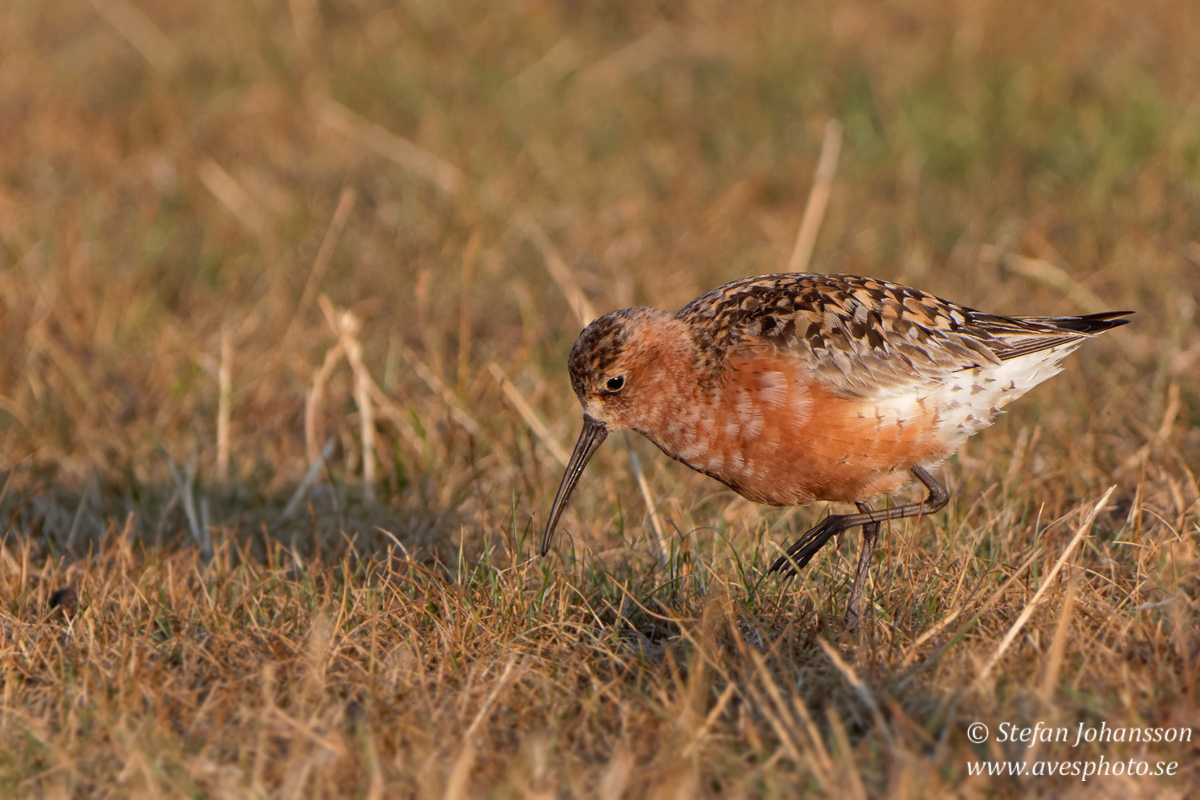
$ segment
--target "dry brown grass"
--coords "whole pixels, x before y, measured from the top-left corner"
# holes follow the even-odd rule
[[[1200,588],[1200,339],[1195,314],[1200,288],[1200,9],[1190,0],[1119,4],[1032,2],[520,4],[292,0],[285,3],[28,0],[0,5],[0,508],[0,793],[9,796],[726,796],[1008,794],[1191,795],[1200,787],[1200,737],[1188,744],[997,744],[998,725],[1195,726]],[[954,495],[946,513],[889,528],[880,550],[867,622],[849,637],[837,627],[858,537],[831,548],[786,588],[761,579],[779,544],[825,511],[760,509],[662,457],[643,440],[614,438],[577,491],[556,558],[529,560],[580,414],[563,366],[581,314],[644,303],[672,309],[721,282],[788,264],[829,119],[843,124],[841,153],[811,266],[879,276],[997,311],[1053,314],[1132,307],[1136,322],[1085,347],[1060,377],[1026,397],[942,469]],[[969,777],[968,761],[1099,759],[1179,762],[1175,777]],[[628,449],[639,459],[673,551],[661,567]],[[990,743],[971,745],[965,731],[976,720],[992,727]]]

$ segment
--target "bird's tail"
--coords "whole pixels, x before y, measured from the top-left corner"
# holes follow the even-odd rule
[[[1064,330],[1085,334],[1096,334],[1123,325],[1128,324],[1131,320],[1123,318],[1135,313],[1131,311],[1111,311],[1080,316],[1059,318],[1024,318],[1024,321],[1051,326]]]

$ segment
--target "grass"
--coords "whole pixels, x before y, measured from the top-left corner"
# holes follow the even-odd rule
[[[1156,0],[1135,12],[1091,3],[717,4],[258,3],[29,0],[0,8],[0,764],[5,796],[708,796],[1065,794],[1192,795],[1200,783],[1197,741],[1073,743],[1077,726],[1195,729],[1200,577],[1200,330],[1200,128],[1195,3]],[[826,510],[760,508],[666,459],[639,437],[612,437],[584,476],[551,559],[531,558],[580,415],[564,369],[581,299],[601,312],[642,303],[672,310],[719,283],[787,264],[830,119],[845,133],[812,268],[890,278],[995,312],[1056,314],[1131,307],[1135,323],[1087,344],[1054,381],[1029,393],[940,470],[953,494],[945,512],[885,529],[864,624],[851,635],[838,626],[857,551],[857,534],[831,546],[787,586],[762,576],[779,549]],[[970,776],[969,762],[1084,762],[1178,762],[1171,777]],[[629,451],[636,453],[672,551],[661,566]],[[1070,729],[1070,742],[998,742],[1002,724]],[[968,740],[971,722],[990,726],[986,744]]]

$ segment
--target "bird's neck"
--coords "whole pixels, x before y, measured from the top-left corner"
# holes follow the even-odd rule
[[[694,463],[701,452],[712,446],[717,437],[717,421],[710,410],[720,403],[721,388],[708,359],[691,336],[686,325],[677,319],[662,320],[663,329],[648,350],[646,378],[649,388],[633,428],[644,435],[667,453],[689,464]]]

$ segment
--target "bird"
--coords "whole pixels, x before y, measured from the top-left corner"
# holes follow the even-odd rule
[[[668,456],[720,482],[749,501],[781,507],[824,501],[854,503],[858,513],[830,514],[786,549],[767,571],[793,578],[829,540],[856,526],[863,528],[863,542],[843,621],[846,628],[854,628],[881,522],[936,513],[948,503],[950,494],[930,473],[974,434],[991,424],[1006,405],[1062,370],[1062,359],[1096,334],[1127,323],[1128,310],[1063,317],[1005,316],[985,313],[900,284],[869,277],[813,273],[783,273],[733,280],[690,302],[674,314],[646,306],[621,310],[594,319],[576,339],[568,359],[570,382],[584,410],[583,425],[552,504],[540,547],[542,557],[550,552],[559,521],[588,462],[611,432],[630,428],[646,437]],[[926,489],[925,500],[880,509],[874,504],[915,481]]]

